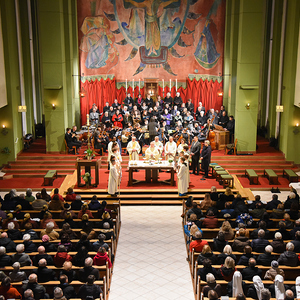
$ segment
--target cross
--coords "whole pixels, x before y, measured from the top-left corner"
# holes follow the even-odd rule
[[[153,86],[151,82],[149,86],[148,84],[148,91],[150,88],[150,92],[148,92],[152,95],[154,95],[154,91],[151,90],[155,88],[154,84]]]

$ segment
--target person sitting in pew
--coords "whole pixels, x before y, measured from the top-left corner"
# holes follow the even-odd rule
[[[241,271],[244,280],[248,280],[251,281],[253,277],[253,276],[258,275],[261,279],[262,275],[262,270],[261,270],[257,267],[256,266],[256,260],[254,258],[250,258],[248,262],[248,267],[243,269],[242,272]]]
[[[234,261],[236,261],[236,257],[233,253],[232,255],[232,247],[230,245],[226,245],[224,248],[222,253],[218,255],[218,263],[220,264],[224,264],[225,261],[227,257],[231,257]]]
[[[9,272],[9,277],[11,278],[12,282],[17,282],[22,281],[27,279],[27,276],[25,272],[20,270],[20,264],[19,262],[15,262],[12,266],[13,267],[13,271]]]
[[[57,251],[57,252],[54,257],[54,264],[57,268],[61,268],[63,265],[65,261],[72,261],[72,257],[67,253],[67,250],[65,246],[63,245],[59,245]]]
[[[206,216],[202,222],[201,223],[201,227],[210,228],[208,229],[213,229],[218,227],[218,218],[217,218],[212,210],[208,210]]]
[[[92,245],[91,243],[88,239],[88,234],[86,233],[81,233],[81,235],[80,240],[76,243],[75,248],[78,252],[81,247],[85,247],[87,250],[88,251],[92,251],[93,247],[92,249]]]
[[[260,252],[262,253],[267,245],[269,245],[269,241],[266,239],[265,238],[265,231],[262,229],[261,228],[258,232],[258,238],[253,240],[252,239],[251,246],[254,252]]]
[[[88,205],[88,209],[91,210],[99,210],[97,209],[101,208],[101,204],[98,200],[96,195],[93,195],[93,196],[89,204]]]
[[[271,237],[271,235],[269,231],[268,229],[267,231],[266,222],[264,221],[259,221],[258,226],[258,228],[252,231],[250,236],[251,236],[252,239],[257,239],[258,237],[258,232],[261,228],[262,229],[265,231],[265,238],[267,238],[267,239]]]
[[[64,223],[62,226],[62,228],[60,232],[59,233],[59,238],[62,239],[62,236],[65,234],[67,234],[69,238],[69,239],[73,240],[71,239],[77,239],[78,237],[76,233],[72,230],[70,224],[68,223]]]
[[[22,233],[19,231],[20,230],[15,228],[15,223],[11,222],[9,222],[7,226],[7,231],[8,237],[12,240],[21,240],[22,238]]]
[[[204,259],[208,259],[207,258],[211,260],[212,264],[217,264],[217,257],[212,251],[209,245],[204,245],[202,251],[199,255],[197,259],[197,261],[199,265],[203,264]]]
[[[37,233],[37,232],[32,229],[32,224],[30,223],[26,223],[24,226],[25,232],[24,230],[24,234],[29,234],[31,239],[31,240],[35,240],[39,239],[39,237]]]
[[[49,299],[49,295],[46,292],[45,286],[38,284],[38,278],[36,274],[33,273],[29,275],[28,280],[23,282],[22,289],[24,292],[29,289],[33,291],[35,300],[44,299]]]
[[[93,267],[93,259],[90,257],[89,257],[85,259],[84,266],[83,268],[79,270],[78,275],[78,280],[82,282],[86,282],[88,277],[88,276],[93,275],[97,281],[98,280],[100,279],[100,275],[99,270]]]
[[[202,211],[199,207],[197,203],[197,202],[194,201],[192,204],[192,208],[187,211],[187,218],[189,218],[191,214],[196,214],[198,219],[200,219],[203,215]]]
[[[47,229],[45,229],[40,232],[40,236],[43,237],[45,235],[47,235],[48,236],[50,240],[55,240],[59,238],[59,233],[54,230],[55,224],[53,222],[49,222],[48,224],[47,222],[46,228]]]
[[[288,289],[287,291],[286,289],[285,296],[285,300],[294,300],[295,299],[294,296],[294,292],[292,290]]]
[[[273,251],[276,253],[282,253],[284,252],[286,248],[286,244],[284,242],[282,238],[282,236],[280,232],[276,232],[274,238],[274,240],[269,244],[273,247]]]
[[[24,244],[18,244],[16,247],[16,249],[17,253],[13,254],[12,257],[12,262],[19,262],[22,267],[25,266],[31,266],[32,264],[32,262],[29,256],[29,255],[24,252],[25,248]]]
[[[58,287],[62,289],[63,295],[66,299],[76,298],[77,296],[76,292],[73,286],[69,284],[68,276],[65,275],[65,274],[61,274],[59,278],[60,283]]]
[[[284,265],[294,267],[298,266],[299,262],[297,254],[294,251],[294,244],[290,242],[286,244],[286,251],[280,255],[277,261],[279,262],[277,263]]]
[[[55,244],[50,242],[50,237],[46,234],[40,236],[42,236],[42,243],[39,245],[44,247],[46,252],[55,252],[56,250]]]
[[[64,208],[64,203],[59,199],[59,195],[57,193],[52,199],[49,204],[49,210],[60,211],[58,210],[63,210]]]
[[[234,218],[235,216],[234,210],[235,209],[231,208],[231,204],[230,202],[226,202],[224,207],[225,208],[221,210],[219,214],[220,217],[223,218],[226,216],[224,215],[228,215],[231,217],[229,218]]]
[[[245,229],[243,228],[242,227],[239,231],[239,236],[236,237],[232,245],[232,249],[236,251],[243,252],[245,247],[250,245],[250,240],[245,235]]]
[[[65,296],[64,297],[63,292],[61,288],[59,287],[55,287],[54,290],[53,295],[54,293],[54,296],[53,300],[67,300]]]
[[[68,282],[70,282],[71,283],[72,281],[77,279],[76,271],[74,270],[72,270],[73,265],[71,261],[65,261],[62,267],[64,268],[60,271],[60,276],[63,275],[67,276],[68,280]]]
[[[285,213],[283,219],[282,223],[283,221],[285,224],[285,228],[288,229],[292,229],[294,226],[294,222],[292,221],[289,213]],[[290,238],[291,238],[290,232],[289,234]],[[294,202],[292,205],[295,204]]]
[[[279,204],[283,203],[279,200],[278,201],[278,196],[277,194],[273,194],[272,196],[272,200],[267,203],[265,208],[267,209],[265,210],[272,210],[277,208]]]
[[[213,266],[212,268],[212,263],[210,259],[206,258],[203,261],[203,267],[198,269],[197,274],[197,276],[200,276],[200,279],[205,282],[207,274],[211,274],[216,277],[218,278],[218,275],[216,270]]]
[[[82,299],[86,299],[89,296],[94,298],[92,299],[95,299],[100,298],[100,294],[103,294],[102,290],[99,285],[95,284],[94,285],[95,280],[95,276],[93,275],[89,275],[87,279],[86,284],[82,285],[79,289],[78,294],[77,296]]]
[[[300,230],[298,231],[297,231],[295,235],[295,239],[290,242],[293,243],[294,247],[294,251],[295,253],[299,253],[300,251]]]
[[[38,262],[42,259],[45,259],[47,263],[47,265],[51,265],[50,266],[54,265],[53,258],[49,254],[45,253],[45,247],[43,246],[39,246],[37,250],[38,252],[38,254],[32,257],[32,261],[34,266],[38,266]]]
[[[222,295],[222,289],[221,285],[216,283],[215,277],[213,274],[209,273],[206,275],[206,279],[207,285],[206,285],[202,288],[202,292],[204,297],[208,297],[209,290],[210,291],[215,291],[217,294],[217,298],[220,298]]]
[[[0,247],[0,268],[3,268],[7,266],[11,266],[12,265],[12,261],[10,256],[6,254],[6,250],[5,247],[1,246]]]
[[[50,223],[54,224],[53,225],[53,228],[58,229],[59,227],[55,221],[52,217],[52,214],[48,211],[46,211],[44,215],[44,217],[41,221],[40,224],[40,228],[44,229],[47,228],[47,224]]]
[[[31,219],[31,215],[28,213],[27,212],[24,216],[24,218],[22,222],[20,223],[20,227],[21,229],[25,229],[25,226],[28,224],[32,225],[31,226],[30,228],[34,228],[35,229],[39,228],[39,226],[37,222]]]
[[[8,252],[14,252],[16,249],[16,244],[8,237],[7,232],[2,232],[0,236],[0,246],[3,246],[6,250]]]
[[[272,298],[281,299],[285,299],[285,294],[286,290],[290,289],[290,287],[289,286],[284,284],[284,280],[283,276],[279,275],[276,275],[274,282],[275,283],[269,286],[269,291],[271,292],[271,296]]]
[[[107,252],[109,249],[109,245],[106,243],[104,241],[106,237],[105,234],[101,233],[98,236],[98,241],[97,241],[92,244],[94,252],[95,251],[99,251],[97,250],[101,247],[104,247],[106,250]]]
[[[271,267],[270,269],[266,271],[264,278],[265,279],[274,281],[277,274],[283,276],[284,279],[285,275],[285,274],[283,270],[279,268],[279,263],[275,260],[274,259],[271,263]]]
[[[70,238],[69,234],[65,233],[63,233],[60,237],[61,241],[58,244],[58,246],[62,245],[66,248],[67,252],[71,251],[73,250],[73,246],[71,241]]]
[[[217,201],[217,206],[218,210],[221,210],[225,208],[225,203],[228,202],[233,202],[234,200],[235,199],[233,194],[231,188],[227,187],[225,190],[225,192],[220,194],[219,199],[218,203]]]
[[[80,235],[86,234],[87,235],[87,239],[90,240],[94,238],[95,238],[96,234],[95,230],[93,228],[93,224],[90,220],[89,222],[89,218],[88,214],[84,214],[80,223],[81,229]]]
[[[23,300],[35,300],[34,297],[33,291],[29,289],[27,289],[24,293],[24,295]]]
[[[192,242],[190,244],[190,251],[192,251],[193,247],[196,252],[201,252],[204,246],[204,245],[208,245],[208,242],[206,240],[202,240],[202,235],[200,231],[197,231],[193,237],[192,238]]]
[[[279,228],[279,230],[275,232],[280,232],[282,236],[282,239],[285,240],[289,240],[291,239],[291,235],[289,231],[287,230],[286,229],[286,223],[284,221],[280,221],[278,224]]]
[[[38,268],[33,270],[33,273],[37,275],[38,281],[42,283],[54,280],[57,280],[54,270],[48,269],[47,267],[47,263],[46,259],[40,259],[40,260],[38,263]]]
[[[72,211],[67,211],[69,212],[66,212],[64,221],[63,221],[62,225],[67,224],[69,224],[70,228],[74,228],[75,229],[80,227],[80,223],[74,221],[72,215]],[[77,234],[76,235],[77,237]]]
[[[104,228],[102,229],[100,229],[99,232],[105,234],[106,238],[104,239],[108,240],[113,239],[111,240],[115,239],[114,231],[113,230],[109,222],[104,222],[102,227]]]
[[[294,202],[294,203],[291,204],[291,207],[289,212],[287,213],[290,215],[290,219],[295,220],[297,220],[299,217],[299,212],[298,208],[299,208],[298,204]],[[293,223],[293,227],[290,228],[293,228],[294,226],[294,225]]]
[[[228,282],[229,282],[232,280],[234,272],[236,271],[235,262],[235,260],[231,257],[227,257],[225,260],[224,264],[222,264],[220,269],[218,271],[218,276],[224,280]]]
[[[213,239],[213,248],[215,251],[222,252],[225,246],[228,245],[228,241],[225,240],[225,236],[224,232],[219,231],[217,237]]]
[[[30,234],[24,234],[23,237],[23,243],[25,247],[25,253],[29,253],[36,252],[37,248],[36,244],[31,241],[31,238]]]
[[[89,219],[93,219],[94,217],[90,210],[88,209],[88,205],[89,204],[85,203],[81,206],[81,209],[78,214],[78,218],[81,219],[84,214],[87,214]]]
[[[220,227],[220,232],[224,232],[225,236],[225,239],[228,240],[232,240],[234,237],[235,233],[234,233],[232,228],[229,222],[230,221],[225,220],[222,224],[221,229]]]
[[[242,256],[240,258],[238,262],[238,265],[242,265],[247,266],[249,265],[249,259],[252,258],[256,259],[256,256],[252,254],[252,250],[251,246],[248,245],[244,247],[244,252]]]
[[[0,290],[0,295],[4,296],[4,299],[22,299],[22,297],[18,290],[11,285],[11,280],[9,277],[5,277],[2,281],[1,283]]]
[[[251,212],[250,210],[250,214],[253,218],[260,219],[261,219],[263,215],[266,211],[266,210],[261,202],[257,202],[254,209]]]
[[[265,252],[259,255],[257,259],[257,263],[258,265],[269,266],[271,263],[275,258],[276,257],[272,255],[273,249],[274,248],[270,245],[269,245],[265,247]]]

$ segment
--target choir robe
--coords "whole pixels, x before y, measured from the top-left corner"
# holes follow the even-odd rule
[[[171,160],[175,161],[177,146],[175,142],[173,140],[172,144],[171,142],[167,142],[165,146],[165,150],[166,160],[173,159]],[[166,154],[168,153],[171,153],[171,155]]]
[[[158,149],[155,147],[153,148],[149,147],[145,152],[145,157],[147,160],[151,158],[153,160],[158,160],[160,156]]]
[[[187,171],[187,167],[185,163],[183,163],[182,165],[181,163],[179,170],[177,174],[178,184],[178,193],[181,194],[186,194],[188,191],[188,184]]]
[[[135,160],[133,161],[139,160],[139,153],[141,149],[140,145],[139,145],[138,141],[132,142],[134,141],[130,141],[127,146],[127,152],[128,150],[130,160]],[[133,149],[135,149],[138,151],[133,151]]]
[[[108,185],[108,194],[114,195],[115,194],[118,192],[118,174],[117,170],[116,165],[111,165],[110,169]]]

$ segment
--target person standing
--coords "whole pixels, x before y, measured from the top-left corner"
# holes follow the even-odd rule
[[[157,123],[156,123],[154,118],[152,117],[150,120],[149,124],[148,122],[148,127],[150,139],[150,143],[154,140],[156,135],[157,135],[158,127]]]
[[[192,160],[192,174],[194,174],[199,175],[200,167],[199,162],[201,146],[200,142],[198,140],[198,136],[195,136],[192,143],[190,151],[192,153],[190,153]]]
[[[202,180],[206,180],[204,179],[208,178],[209,165],[211,161],[211,149],[210,142],[207,140],[205,140],[203,150],[202,148],[201,157],[201,167],[204,171],[204,176],[200,179]]]
[[[132,136],[132,140],[128,143],[127,148],[127,150],[129,154],[129,160],[132,161],[132,160],[134,161],[139,160],[139,153],[141,149],[140,145],[139,144],[136,140],[136,137],[134,136]]]
[[[179,163],[180,167],[177,174],[178,182],[178,190],[179,196],[184,196],[187,194],[188,190],[188,179],[186,175],[187,171],[187,165],[186,165],[184,157],[180,157],[180,161]]]
[[[170,136],[168,141],[165,146],[165,152],[166,160],[168,161],[170,159],[174,161],[175,161],[176,154],[177,148],[177,146],[172,136]]]
[[[111,160],[110,163],[111,163],[109,176],[108,187],[108,194],[112,195],[112,196],[117,194],[118,190],[118,182],[119,178],[116,165],[116,161],[114,156],[111,156]]]

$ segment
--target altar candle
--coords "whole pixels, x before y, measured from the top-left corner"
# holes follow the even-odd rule
[[[176,92],[177,90],[177,78],[176,80]]]
[[[134,92],[134,80],[133,78],[132,82],[133,94]]]
[[[170,92],[171,90],[171,78],[170,80]]]
[[[89,114],[87,114],[87,126],[89,126]]]
[[[127,78],[126,80],[126,93],[127,91]]]
[[[162,88],[164,91],[164,79],[162,79]]]
[[[139,93],[140,91],[140,78],[139,80]]]

